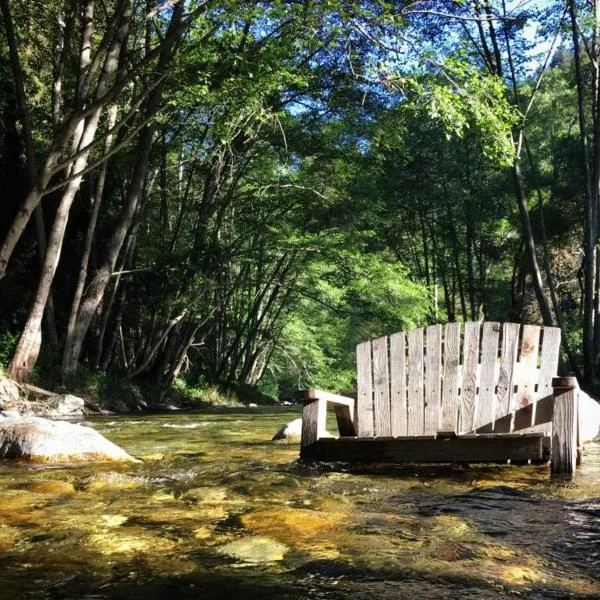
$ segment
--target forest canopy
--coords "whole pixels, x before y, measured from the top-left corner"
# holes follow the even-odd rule
[[[314,385],[341,392],[353,388],[354,347],[361,340],[431,323],[488,319],[560,326],[563,334],[561,370],[575,374],[587,389],[594,389],[600,346],[600,258],[597,254],[600,182],[600,5],[597,0],[525,1],[487,0],[373,1],[52,0],[42,3],[0,0],[0,176],[0,365],[14,379],[66,386],[84,383],[137,385],[157,401],[172,389],[256,389],[270,397],[289,398],[295,389]]]

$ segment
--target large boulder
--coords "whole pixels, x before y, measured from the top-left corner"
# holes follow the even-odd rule
[[[40,463],[84,462],[97,461],[132,461],[136,460],[92,428],[63,421],[52,421],[38,417],[8,417],[0,420],[0,458],[22,459]]]
[[[600,404],[586,393],[580,390],[579,395],[580,429],[580,438],[583,443],[591,441],[600,435]]]
[[[271,440],[279,440],[300,441],[302,430],[302,418],[297,418],[282,427],[274,436]]]

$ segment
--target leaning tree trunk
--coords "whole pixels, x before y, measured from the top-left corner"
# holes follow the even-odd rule
[[[578,105],[578,114],[580,134],[580,140],[583,156],[583,163],[585,184],[584,189],[584,229],[583,244],[584,248],[583,269],[584,274],[583,297],[583,348],[584,382],[587,387],[592,386],[594,375],[594,301],[595,233],[596,227],[593,203],[594,193],[592,187],[592,178],[590,166],[590,154],[586,121],[584,92],[587,88],[584,79],[581,67],[579,31],[577,24],[576,6],[574,0],[569,0],[568,5],[571,22],[571,30],[574,53],[574,60]]]
[[[148,124],[143,129],[138,140],[136,152],[137,160],[123,208],[113,233],[106,245],[103,262],[96,271],[88,286],[88,290],[81,304],[72,333],[65,342],[62,366],[62,379],[68,379],[76,372],[84,341],[94,316],[114,271],[115,264],[129,230],[141,203],[152,146],[155,129],[155,124]],[[145,116],[148,120],[156,114],[160,106],[164,79],[154,87],[147,100]],[[167,71],[174,51],[174,42],[163,46],[155,71],[158,77],[162,77]],[[179,29],[184,3],[177,3],[174,8],[166,38],[170,38],[171,32]]]
[[[537,254],[532,229],[522,176],[518,160],[515,160],[512,171],[513,175],[522,228],[522,237],[526,255],[528,260],[529,270],[535,294],[543,321],[545,326],[553,326],[553,319],[551,310],[547,299],[544,293],[541,273],[537,258]]]
[[[38,357],[41,343],[41,323],[60,256],[70,209],[81,184],[82,175],[71,179],[64,192],[56,214],[52,230],[50,235],[34,303],[23,331],[20,338],[14,355],[9,367],[10,375],[19,381],[26,381],[29,377]],[[94,137],[97,128],[100,115],[99,110],[90,120],[81,137],[80,147],[88,145]],[[73,166],[73,172],[77,173],[83,170],[87,163],[87,151],[77,159]]]
[[[87,165],[90,144],[94,139],[98,126],[102,110],[100,105],[84,122],[82,118],[78,128],[82,134],[76,133],[73,145],[73,152],[79,154],[68,171],[68,181],[56,214],[52,230],[49,239],[43,266],[33,305],[9,367],[10,375],[18,380],[28,380],[37,360],[41,344],[41,322],[54,276],[60,257],[70,210],[81,183],[83,171]],[[116,71],[121,47],[128,33],[131,14],[130,10],[124,13],[122,21],[105,63],[96,92],[96,98],[106,93],[110,80]],[[90,62],[86,55],[82,61],[84,69]],[[90,50],[84,47],[81,57]],[[81,152],[84,147],[89,149]]]

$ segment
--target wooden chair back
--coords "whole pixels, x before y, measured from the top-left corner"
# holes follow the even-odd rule
[[[414,436],[435,434],[441,431],[450,431],[458,434],[479,431],[493,432],[495,422],[521,408],[532,404],[532,420],[536,401],[552,394],[552,379],[556,374],[559,360],[560,328],[493,322],[465,322],[419,328],[364,342],[357,346],[357,402],[355,415],[358,437]]]

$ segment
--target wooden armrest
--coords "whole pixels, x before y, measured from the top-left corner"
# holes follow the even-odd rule
[[[355,399],[315,389],[310,389],[297,393],[303,403],[308,403],[317,400],[323,400],[328,403],[346,406],[354,408],[355,404]]]
[[[329,435],[326,430],[326,414],[328,404],[334,405],[339,434],[343,436],[356,436],[354,421],[355,399],[314,389],[298,392],[298,397],[304,403],[301,445],[301,457],[307,457],[308,448],[319,439]]]

